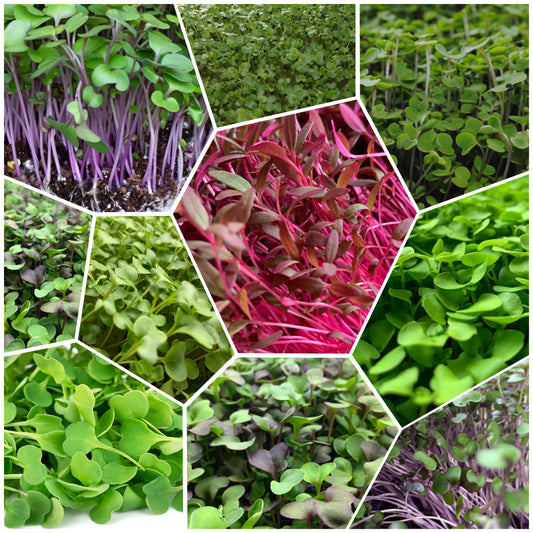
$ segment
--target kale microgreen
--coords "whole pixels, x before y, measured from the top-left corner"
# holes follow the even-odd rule
[[[224,125],[355,96],[355,57],[354,6],[349,4],[305,5],[240,4],[236,5],[184,5],[179,7],[217,125]]]
[[[502,370],[528,353],[529,294],[528,249],[529,229],[528,176],[518,178],[424,213],[418,219],[366,328],[354,351],[354,358],[359,361],[400,422],[410,422],[425,413],[430,406],[443,404],[469,388]]]
[[[381,405],[347,359],[252,359],[240,358],[237,363],[214,381],[187,409],[188,441],[188,485],[191,493],[188,505],[189,528],[302,528],[313,527],[340,528],[346,526],[359,499],[382,464],[385,453],[392,443],[397,430]]]
[[[423,205],[430,205],[525,171],[528,167],[528,67],[528,5],[440,5],[363,5],[361,9],[361,93],[369,108],[370,114],[393,156],[415,199]]]
[[[48,189],[51,179],[63,181],[71,179],[80,184],[91,181],[102,180],[109,186],[120,187],[136,174],[138,161],[146,160],[146,168],[137,173],[145,188],[153,192],[166,178],[182,180],[198,156],[208,129],[199,87],[175,13],[166,5],[51,5],[46,6],[10,5],[4,11],[5,96],[6,102],[5,131],[7,144],[11,147],[13,165],[18,176],[24,173],[16,154],[23,146],[29,150],[34,173],[39,186]],[[94,200],[92,208],[99,211],[106,209]]]
[[[89,236],[90,216],[50,199],[19,185],[6,180],[4,184],[4,334],[4,343],[7,351],[11,351],[70,339],[74,337]]]
[[[113,512],[145,508],[156,514],[166,512],[171,506],[181,511],[182,499],[182,422],[181,407],[123,373],[107,362],[74,344],[5,358],[4,379],[4,401],[5,449],[4,486],[6,493],[5,525],[11,529],[27,525],[41,525],[47,528],[59,526],[67,510],[88,511],[91,519],[98,524],[110,521]]]
[[[391,452],[391,456],[380,472],[352,527],[362,528],[487,529],[527,529],[529,521],[528,510],[529,497],[528,462],[529,411],[528,406],[528,365],[516,366],[475,390],[458,397],[446,409],[442,409],[403,431]]]
[[[172,396],[187,398],[212,376],[232,355],[230,345],[171,218],[160,216],[139,217],[98,217],[96,226],[81,326],[81,340]]]
[[[380,147],[358,104],[351,102],[221,131],[210,146],[202,164],[189,185],[177,210],[178,221],[209,289],[240,352],[347,353],[354,342],[366,315],[389,270],[414,216],[414,207]]]

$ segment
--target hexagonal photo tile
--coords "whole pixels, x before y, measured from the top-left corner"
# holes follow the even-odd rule
[[[84,273],[87,261],[87,253],[92,216],[82,211],[21,184],[5,179],[4,187],[4,350],[11,352],[73,339],[75,335]]]
[[[406,424],[420,417],[433,407],[441,405],[529,354],[529,177],[522,176],[424,212],[418,218],[353,354],[400,423]]]
[[[239,352],[348,354],[389,271],[414,217],[415,209],[357,102],[353,100],[332,106],[323,107],[218,132],[177,207],[176,218],[209,290],[218,307]]]
[[[193,529],[236,528],[339,528],[346,527],[362,495],[381,466],[398,430],[382,403],[371,392],[348,358],[280,358],[238,357],[235,363],[216,379],[187,406],[187,438],[188,470],[187,478],[189,527]]]
[[[169,395],[184,401],[211,377],[231,356],[233,351],[215,310],[201,282],[171,216],[97,216],[81,325],[80,340]]]
[[[360,95],[415,199],[423,207],[432,205],[528,171],[529,87],[528,79],[529,59],[529,4],[390,4],[385,5],[363,4],[360,8]]]
[[[375,529],[407,528],[412,529],[514,529],[527,530],[529,526],[529,462],[529,398],[528,361],[526,360],[478,387],[460,396],[444,408],[438,410],[402,431],[386,463],[379,473],[353,523],[352,528]]]
[[[183,21],[216,124],[220,127],[348,98],[355,97],[355,4],[241,4],[232,5],[180,5],[178,9]]]
[[[110,523],[116,527],[134,517],[145,522],[147,517],[136,509],[146,509],[153,520],[154,514],[173,513],[170,507],[181,511],[183,502],[182,449],[183,444],[182,411],[178,404],[124,373],[120,369],[76,344],[72,344],[10,356],[4,358],[4,451],[5,527],[12,528],[40,525],[47,528],[76,524],[82,527],[90,520],[98,524]]]
[[[4,9],[4,70],[6,84],[4,124],[6,152],[4,173],[95,212],[128,212],[169,211],[203,147],[212,128],[200,87],[173,4],[149,5],[56,4],[44,5],[12,5]]]

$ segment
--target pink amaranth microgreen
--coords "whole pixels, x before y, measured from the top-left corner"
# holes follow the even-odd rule
[[[176,215],[197,263],[240,352],[345,353],[349,351],[388,272],[412,221],[415,210],[357,103],[327,107],[219,132],[183,197]]]

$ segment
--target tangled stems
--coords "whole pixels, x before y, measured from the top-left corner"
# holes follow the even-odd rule
[[[414,212],[406,193],[390,168],[385,155],[378,147],[360,109],[350,103],[221,132],[209,150],[178,210],[179,223],[232,334],[236,334],[241,351],[298,351],[343,352],[352,344],[406,234]]]
[[[380,473],[365,503],[367,513],[354,522],[354,527],[387,527],[400,522],[410,527],[435,529],[465,527],[527,529],[528,475],[528,379],[527,366],[518,366],[476,390],[459,397],[447,408],[405,430],[398,442],[399,447]]]

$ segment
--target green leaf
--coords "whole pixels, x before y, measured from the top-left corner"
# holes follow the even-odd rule
[[[303,480],[306,474],[299,469],[289,469],[282,473],[282,474],[279,482],[275,481],[271,481],[271,489],[274,494],[278,495],[282,495],[287,493],[295,486]]]
[[[465,155],[469,153],[474,147],[478,145],[477,141],[474,135],[470,133],[460,133],[456,138],[456,142],[458,146],[462,149],[461,155]]]
[[[209,175],[218,181],[226,185],[231,188],[244,193],[251,188],[251,184],[245,179],[240,176],[224,171],[220,171],[212,169],[209,170]]]
[[[129,88],[130,82],[128,75],[125,71],[118,69],[112,69],[102,63],[95,68],[91,74],[91,80],[96,87],[103,87],[107,85],[114,85],[118,91],[124,92]]]
[[[204,506],[194,510],[190,515],[188,527],[191,529],[226,529],[226,522],[222,517],[219,510],[216,508],[208,506]]]

